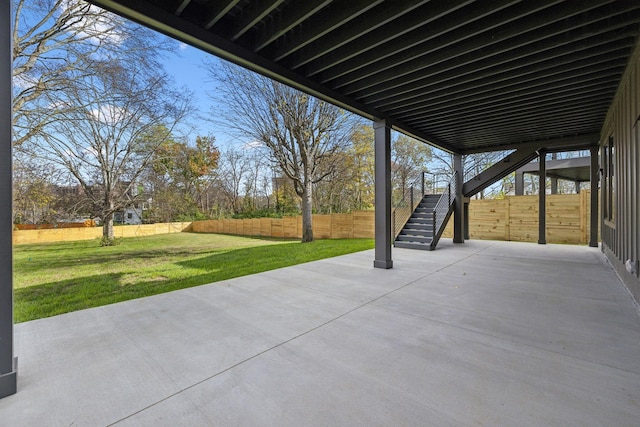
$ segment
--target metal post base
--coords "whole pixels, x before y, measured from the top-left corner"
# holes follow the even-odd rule
[[[374,262],[373,264],[375,268],[389,269],[393,268],[393,261],[391,260],[374,260]]]
[[[13,363],[13,371],[2,375],[0,375],[0,398],[1,398],[15,394],[17,391],[17,356]]]

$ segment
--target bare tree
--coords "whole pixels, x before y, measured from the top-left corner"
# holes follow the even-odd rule
[[[273,157],[286,176],[292,180],[297,195],[301,198],[303,230],[302,242],[313,241],[312,218],[313,186],[331,174],[332,168],[328,163],[334,154],[347,144],[350,116],[337,107],[262,76],[236,67],[229,64],[223,64],[219,69],[210,67],[211,75],[223,84],[214,96],[223,107],[227,124],[246,137],[263,143],[270,151]]]
[[[83,76],[65,90],[64,95],[49,98],[49,106],[60,119],[51,124],[43,139],[28,145],[34,155],[40,157],[69,171],[81,186],[104,221],[103,237],[113,240],[113,214],[134,202],[138,192],[138,178],[150,161],[154,152],[171,134],[176,124],[183,119],[189,110],[188,100],[184,94],[170,89],[166,75],[158,72],[150,72],[133,64],[123,67],[108,61],[98,61],[93,64],[90,75]],[[166,132],[158,133],[153,141],[144,137],[151,129],[156,129],[163,124]]]
[[[396,139],[392,142],[391,150],[392,162],[392,181],[395,189],[399,189],[400,194],[404,194],[405,190],[426,168],[427,162],[432,158],[432,151],[430,146],[408,137],[404,135],[398,135]]]
[[[91,63],[98,59],[104,60],[117,58],[138,64],[151,70],[159,68],[159,52],[175,49],[176,43],[162,38],[153,32],[81,0],[12,0],[14,13],[13,38],[13,109],[14,145],[18,146],[42,133],[47,125],[62,118],[57,115],[58,110],[46,108],[52,94],[68,90],[74,79],[82,78],[92,71]]]
[[[225,198],[229,207],[233,213],[239,213],[241,209],[241,187],[246,178],[250,170],[250,165],[249,158],[241,150],[231,147],[222,153],[220,164],[219,177]]]
[[[13,177],[14,223],[29,223],[34,224],[50,221],[55,212],[52,206],[56,198],[55,189],[53,183],[56,179],[58,174],[57,170],[49,165],[42,165],[31,159],[22,156],[15,159],[13,167]]]
[[[328,214],[343,212],[347,210],[346,204],[347,194],[349,190],[349,183],[353,177],[348,169],[349,159],[346,152],[338,152],[333,154],[332,158],[330,162],[325,162],[326,165],[330,165],[331,169],[325,180],[314,185],[314,210],[319,213]]]
[[[496,151],[491,152],[472,154],[463,156],[464,181],[467,181],[499,161],[507,155],[509,151]],[[453,154],[437,150],[433,150],[433,157],[430,166],[430,170],[435,181],[434,188],[444,185],[453,175],[454,170],[453,165]],[[486,190],[482,190],[481,192],[475,195],[476,199],[485,199]],[[496,195],[501,191],[498,188]]]

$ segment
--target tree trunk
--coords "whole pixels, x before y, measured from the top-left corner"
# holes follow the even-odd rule
[[[113,214],[107,214],[103,220],[103,238],[108,239],[112,239],[114,238],[113,219]]]
[[[312,185],[311,180],[307,180],[305,184],[302,196],[302,243],[313,241],[312,216],[312,204],[313,196]]]
[[[109,213],[104,213],[103,224],[103,238],[112,240],[114,238],[113,221],[114,214],[113,211],[114,204],[107,195],[105,198],[105,211]]]

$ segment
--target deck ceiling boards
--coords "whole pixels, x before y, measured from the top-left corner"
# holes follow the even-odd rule
[[[640,2],[592,0],[480,1],[430,0],[91,0],[92,2],[200,48],[274,78],[372,119],[386,119],[397,129],[452,152],[467,153],[517,147],[521,144],[541,143],[550,148],[581,147],[597,143],[604,119],[636,42],[640,21]]]

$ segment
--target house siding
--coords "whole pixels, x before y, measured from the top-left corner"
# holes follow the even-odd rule
[[[637,44],[608,112],[601,132],[600,145],[600,168],[606,172],[604,149],[611,140],[614,144],[615,150],[613,157],[614,163],[614,174],[612,178],[615,188],[615,197],[613,205],[613,217],[611,221],[605,218],[604,212],[607,190],[603,188],[601,202],[602,249],[618,273],[637,303],[640,302],[640,281],[638,277],[640,250],[640,121],[640,44]],[[630,274],[624,264],[630,259],[637,269],[635,274]]]

